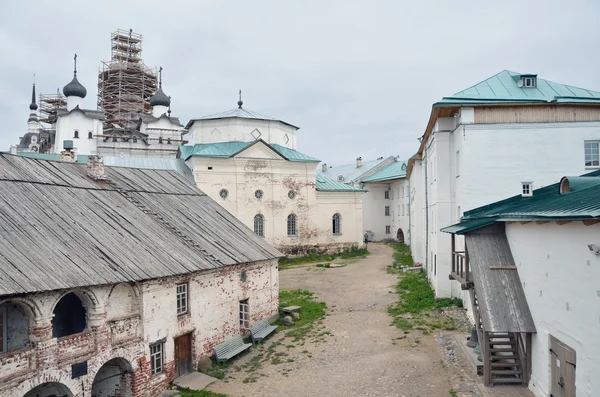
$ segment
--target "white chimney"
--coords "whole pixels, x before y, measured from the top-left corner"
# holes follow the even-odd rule
[[[73,141],[71,140],[66,140],[64,141],[63,142],[63,146],[64,150],[60,152],[60,161],[69,162],[76,162],[77,158],[77,154],[73,147]]]
[[[17,146],[15,145],[11,145],[10,148],[10,154],[16,155],[17,153]]]
[[[322,172],[326,172],[327,168],[327,164],[325,163],[323,163],[322,166]]]
[[[362,166],[362,157],[358,157],[356,160],[356,167],[358,168]]]

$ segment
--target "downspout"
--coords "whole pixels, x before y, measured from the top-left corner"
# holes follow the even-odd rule
[[[429,251],[428,247],[429,243],[429,234],[428,230],[429,226],[428,195],[428,184],[427,149],[426,145],[423,145],[423,153],[424,151],[423,161],[425,165],[424,167],[425,183],[425,202],[426,206],[425,219],[425,231],[426,235],[425,248],[425,274],[428,279],[428,267]]]
[[[412,209],[411,200],[411,193],[410,180],[409,178],[407,179],[408,183],[408,218],[409,222],[408,233],[408,237],[409,245],[412,245],[411,232],[411,207]]]

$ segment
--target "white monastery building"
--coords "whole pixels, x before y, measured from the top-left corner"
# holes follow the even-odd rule
[[[317,175],[330,178],[344,184],[365,190],[362,207],[363,228],[369,241],[379,241],[390,239],[409,244],[409,215],[408,182],[406,178],[407,163],[399,160],[393,156],[370,161],[363,161],[362,157],[357,158],[356,163],[337,166],[328,166],[323,163]]]
[[[470,308],[474,315],[481,351],[484,381],[486,385],[513,383],[526,385],[538,397],[563,396],[596,397],[600,390],[600,344],[597,339],[600,333],[600,176],[600,170],[580,176],[565,176],[557,183],[465,212],[460,223],[441,229],[453,241],[450,253],[453,257],[450,274],[453,283],[466,290],[477,300]],[[467,240],[464,249],[455,245],[458,235]]]
[[[438,297],[461,296],[460,286],[448,279],[451,263],[451,240],[448,234],[439,232],[441,228],[459,221],[465,211],[517,194],[528,194],[534,190],[557,182],[560,174],[577,175],[599,168],[600,122],[600,92],[574,87],[545,80],[534,74],[521,74],[505,70],[473,86],[435,103],[418,151],[408,162],[407,176],[410,186],[410,227],[411,251],[416,263],[422,263]],[[459,249],[464,244],[462,238],[456,238]]]
[[[316,166],[320,161],[296,150],[298,127],[277,119],[262,115],[244,108],[240,97],[237,108],[228,111],[191,120],[185,128],[189,131],[190,143],[180,148],[180,157],[192,171],[198,188],[210,196],[260,236],[284,252],[295,254],[315,249],[319,251],[333,251],[363,245],[363,220],[362,205],[364,191],[316,173]]]
[[[174,379],[196,368],[200,358],[210,355],[214,347],[233,337],[245,334],[256,322],[278,314],[278,278],[277,261],[281,254],[177,172],[103,166],[101,156],[89,156],[88,165],[42,160],[0,153],[0,214],[3,218],[0,248],[0,393],[3,397],[100,396],[154,397],[162,394]]]

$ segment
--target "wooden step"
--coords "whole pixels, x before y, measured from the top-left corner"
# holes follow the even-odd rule
[[[517,360],[519,357],[515,355],[505,356],[501,355],[497,355],[495,356],[491,356],[491,360],[493,361],[506,360]]]
[[[492,378],[491,382],[493,385],[502,384],[516,384],[524,382],[521,379],[517,378]]]
[[[491,374],[492,372],[492,376],[497,375],[521,375],[521,370],[498,370],[492,369]]]
[[[514,348],[490,348],[489,351],[492,352],[507,352],[514,353],[516,352]]]
[[[491,365],[492,368],[498,368],[515,367],[520,367],[520,363],[498,363],[492,362]]]

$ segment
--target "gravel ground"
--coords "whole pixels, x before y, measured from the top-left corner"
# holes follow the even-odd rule
[[[386,266],[392,263],[392,249],[386,245],[370,244],[371,256],[338,268],[324,268],[307,267],[285,270],[280,273],[281,288],[302,288],[314,292],[317,299],[327,303],[328,314],[321,324],[317,325],[312,335],[299,342],[293,343],[291,338],[279,333],[231,364],[226,378],[211,385],[206,389],[232,396],[285,396],[289,397],[312,396],[362,396],[449,397],[451,390],[457,390],[459,396],[477,396],[474,387],[475,381],[462,361],[454,353],[454,348],[444,335],[424,335],[416,330],[405,335],[403,331],[391,325],[391,319],[386,308],[398,298],[393,289],[398,280],[396,275],[386,274]]]

